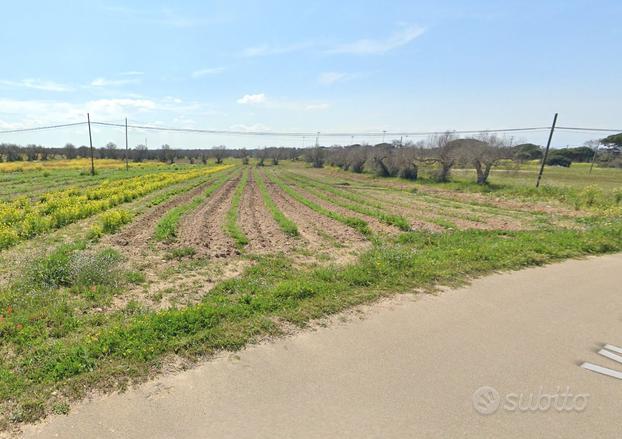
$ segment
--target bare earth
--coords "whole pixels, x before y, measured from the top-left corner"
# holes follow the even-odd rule
[[[598,355],[595,350],[605,343],[622,346],[622,290],[619,276],[622,258],[619,254],[495,275],[475,281],[469,287],[432,296],[402,296],[339,316],[323,327],[219,357],[192,370],[165,376],[124,394],[99,397],[73,408],[69,416],[57,416],[44,423],[26,428],[25,437],[102,438],[358,438],[371,437],[394,438],[620,438],[619,415],[622,411],[622,381],[581,369],[578,365],[582,360],[621,370],[622,365]],[[559,412],[555,409],[528,413],[504,409],[504,397],[510,393],[532,395],[563,393],[568,387],[571,394],[589,394],[584,411]],[[493,386],[501,396],[502,406],[493,414],[483,415],[474,410],[472,395],[481,386]]]

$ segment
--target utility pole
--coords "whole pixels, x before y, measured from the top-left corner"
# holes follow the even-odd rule
[[[316,139],[315,146],[318,147],[319,147],[319,140],[320,132],[318,131],[316,135]]]
[[[539,187],[543,172],[544,168],[548,155],[550,147],[558,116],[558,113],[555,113],[553,121],[548,139],[545,151],[543,156],[542,161],[537,180],[536,187],[537,188]]]
[[[93,147],[91,130],[90,115],[91,114],[87,113],[87,119],[89,135],[90,150],[91,160],[91,176],[95,176],[94,159],[94,152]]]
[[[592,157],[591,165],[589,170],[589,174],[591,175],[594,165],[597,154],[599,148],[598,144],[594,150],[593,159]]]
[[[125,118],[125,157],[126,167],[126,171],[129,171],[129,156],[128,137],[128,125],[127,118]]]

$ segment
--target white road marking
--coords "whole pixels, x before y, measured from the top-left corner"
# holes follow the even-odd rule
[[[604,347],[604,349],[621,354],[622,354],[622,348],[613,345],[607,344]]]
[[[622,364],[622,356],[616,354],[604,349],[601,349],[601,350],[597,352],[601,355],[611,359],[617,362]]]
[[[622,379],[622,372],[604,367],[593,364],[591,363],[585,362],[580,366],[583,368],[594,372],[613,377],[618,379]]]

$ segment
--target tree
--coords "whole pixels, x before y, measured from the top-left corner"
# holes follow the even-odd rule
[[[139,144],[141,145],[137,145],[134,149],[134,157],[133,161],[136,162],[142,162],[147,158],[148,150],[147,146],[145,145]]]
[[[216,162],[216,164],[222,164],[225,156],[226,151],[226,147],[223,145],[219,145],[221,146],[213,147],[212,149]]]
[[[438,164],[439,168],[436,173],[435,178],[436,182],[445,182],[449,181],[451,170],[455,164],[458,158],[457,151],[461,145],[455,141],[453,133],[447,132],[433,137],[428,140],[430,148],[423,150],[424,156],[418,160],[428,163]]]
[[[608,146],[609,147],[613,146],[622,147],[622,133],[618,133],[618,134],[611,135],[601,140],[601,143]]]
[[[171,148],[169,144],[163,144],[159,152],[159,158],[161,162],[173,164],[175,155]]]
[[[507,146],[506,139],[495,134],[484,133],[480,135],[478,139],[461,139],[455,142],[460,142],[460,152],[461,156],[473,165],[476,171],[477,177],[476,182],[481,185],[486,184],[492,168],[498,164],[501,160],[511,158],[512,152]]]
[[[325,161],[325,152],[323,147],[317,145],[314,147],[309,149],[305,155],[306,161],[311,164],[312,167],[317,168],[323,168]]]
[[[117,157],[117,145],[113,142],[108,142],[105,147],[105,154],[108,158],[112,159],[116,159]]]
[[[526,143],[517,145],[513,148],[514,152],[514,159],[520,162],[535,160],[540,160],[543,155],[542,147],[538,145],[531,143]]]
[[[69,143],[67,143],[64,148],[64,152],[66,159],[75,159],[76,157],[76,148],[73,144]]]

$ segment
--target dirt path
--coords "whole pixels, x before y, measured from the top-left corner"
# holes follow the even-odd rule
[[[194,247],[198,255],[208,255],[212,257],[226,257],[239,253],[232,240],[225,232],[223,226],[225,222],[226,214],[231,205],[231,198],[240,178],[238,174],[236,177],[228,181],[214,193],[197,209],[183,218],[179,225],[179,234],[177,246]]]
[[[622,381],[582,369],[576,365],[584,360],[619,370],[621,365],[594,352],[603,342],[622,346],[621,299],[618,274],[622,261],[622,253],[496,275],[478,280],[468,287],[418,299],[406,295],[361,309],[365,319],[352,311],[346,324],[340,315],[331,324],[271,343],[254,346],[235,354],[224,355],[193,370],[166,376],[123,394],[100,397],[79,406],[67,416],[56,416],[46,423],[28,428],[25,437],[163,438],[167,437],[254,438],[294,437],[299,438],[579,438],[620,438],[619,414],[622,410]],[[559,395],[565,392],[582,398],[567,398],[566,406],[575,409],[562,412],[555,409],[522,412],[508,404],[508,395],[524,395],[524,401],[542,395]],[[500,395],[500,406],[485,402],[476,391],[487,385]]]
[[[287,237],[266,208],[254,178],[255,171],[251,171],[249,174],[248,182],[241,201],[239,222],[242,229],[249,240],[246,250],[252,253],[273,253],[286,251],[292,248],[295,244],[291,238]]]

